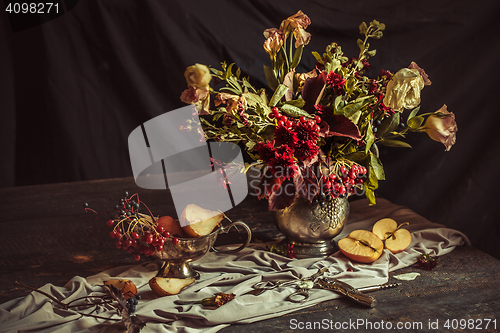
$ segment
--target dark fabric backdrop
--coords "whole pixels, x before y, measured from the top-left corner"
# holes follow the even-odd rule
[[[427,138],[425,134],[416,134],[408,138],[414,149],[383,148],[380,155],[386,168],[387,180],[381,183],[378,194],[396,203],[406,205],[431,220],[465,232],[477,247],[499,258],[500,252],[496,238],[500,235],[496,207],[498,181],[497,175],[500,114],[498,105],[500,40],[498,36],[500,2],[496,0],[352,1],[315,0],[311,1],[284,1],[256,0],[252,1],[154,0],[138,1],[110,0],[99,1],[81,0],[73,9],[53,21],[14,33],[4,10],[0,15],[0,93],[1,131],[0,186],[14,186],[131,176],[127,142],[128,134],[143,122],[163,113],[183,106],[178,97],[185,88],[183,69],[197,62],[218,67],[221,61],[236,62],[256,86],[264,85],[263,64],[268,64],[268,57],[262,47],[264,39],[262,32],[268,27],[278,27],[281,21],[301,9],[312,19],[312,25],[307,29],[313,36],[305,51],[300,71],[309,71],[314,65],[313,50],[321,52],[328,43],[338,42],[349,57],[357,55],[358,24],[376,19],[388,25],[384,37],[371,43],[379,52],[372,61],[374,77],[382,67],[394,72],[414,61],[425,69],[433,83],[423,91],[422,112],[435,111],[445,103],[456,116],[459,128],[456,145],[448,152],[444,152],[444,146]]]

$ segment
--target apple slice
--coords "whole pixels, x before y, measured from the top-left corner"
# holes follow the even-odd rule
[[[384,249],[384,245],[380,238],[372,232],[365,230],[354,230],[345,238],[339,240],[338,245],[341,252],[348,258],[361,263],[371,263],[378,259],[381,255]]]
[[[158,226],[162,226],[166,232],[167,230],[171,235],[183,238],[187,236],[181,227],[178,221],[174,220],[171,216],[164,216],[160,218],[157,221]]]
[[[102,282],[106,285],[111,285],[120,290],[126,299],[133,297],[137,294],[137,288],[135,284],[130,280],[124,279],[115,279],[111,280],[104,281]]]
[[[209,234],[219,225],[220,221],[224,218],[224,214],[220,212],[211,211],[203,208],[194,204],[189,204],[184,209],[179,220],[179,222],[182,228],[187,235],[193,237],[201,237]]]
[[[397,222],[395,220],[388,218],[384,218],[375,223],[371,231],[378,236],[384,243],[386,248],[393,253],[397,253],[401,252],[407,248],[410,244],[412,239],[411,233],[406,229],[402,229],[401,227],[409,223],[403,223],[398,226]]]
[[[182,289],[195,282],[195,278],[185,278],[187,279],[172,278],[154,277],[148,281],[151,289],[160,297],[164,296],[175,295],[180,293]]]

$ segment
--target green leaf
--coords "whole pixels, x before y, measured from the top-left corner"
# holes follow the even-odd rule
[[[365,46],[363,41],[360,39],[358,39],[357,42],[357,44],[361,52],[363,52],[365,50]]]
[[[367,51],[364,53],[370,57],[372,57],[376,55],[376,50],[369,50],[371,51]]]
[[[407,124],[411,130],[417,130],[423,123],[425,119],[423,118],[425,117],[417,116],[415,117],[413,117],[407,120]]]
[[[341,109],[337,112],[334,114],[341,115],[342,115],[348,118],[355,113],[361,109],[365,104],[365,102],[364,101],[360,101],[356,103],[350,103],[346,105]]]
[[[264,72],[267,84],[273,90],[274,90],[278,87],[279,83],[277,78],[273,69],[265,65],[264,66]]]
[[[209,70],[210,68],[210,72],[211,70],[213,74],[214,73],[217,76],[221,78],[222,78],[223,74],[223,72],[219,70],[218,70],[215,68],[210,67]]]
[[[342,103],[341,105],[342,100],[342,96],[338,96],[335,98],[334,105],[334,110],[333,110],[335,114],[337,114],[337,110],[339,110],[339,107],[342,107]]]
[[[284,104],[289,104],[295,106],[299,108],[302,108],[305,104],[306,102],[301,98],[293,100],[284,102]]]
[[[241,86],[237,80],[236,77],[232,76],[227,78],[227,82],[237,91],[237,95],[240,95],[243,91]]]
[[[236,73],[237,74],[235,74],[237,78],[239,78],[241,74],[241,69],[239,68],[237,68]]]
[[[270,109],[267,106],[267,100],[262,98],[261,94],[260,96],[254,93],[246,92],[241,95],[246,99],[246,100],[249,106],[250,106],[258,110],[261,110],[266,115],[270,113]]]
[[[398,111],[391,116],[387,118],[384,119],[382,123],[378,129],[377,134],[378,137],[382,137],[387,133],[395,130],[399,124],[400,118]]]
[[[383,37],[383,32],[379,30],[380,31],[376,31],[373,35],[370,36],[375,39],[379,39]]]
[[[354,76],[350,76],[347,80],[346,85],[345,83],[345,88],[348,95],[353,91],[355,85],[357,80],[356,79]]]
[[[247,149],[247,150],[252,151],[256,144],[254,141],[247,141],[245,145]]]
[[[244,87],[248,89],[250,92],[255,93],[256,93],[256,89],[250,84],[246,78],[243,78],[242,82]]]
[[[270,101],[269,106],[272,107],[276,106],[288,90],[289,89],[286,85],[282,84],[280,84],[276,89]]]
[[[388,139],[384,138],[380,141],[383,145],[391,147],[400,147],[411,148],[411,144],[410,146],[408,143],[401,141],[392,139]]]
[[[323,59],[319,53],[315,51],[313,51],[312,54],[318,63],[322,64],[323,66],[324,64],[324,63]]]
[[[360,34],[365,35],[367,31],[368,28],[366,23],[364,22],[362,22],[359,27],[360,33]]]
[[[419,110],[420,110],[420,106],[419,106],[415,108],[410,112],[410,113],[408,117],[408,121],[409,120],[414,117],[415,117]],[[408,122],[407,124],[409,125]]]
[[[380,180],[385,180],[385,173],[383,167],[383,166],[380,160],[375,154],[371,153],[370,154],[370,164],[377,179]]]
[[[326,72],[335,71],[339,68],[341,68],[341,62],[337,59],[331,59],[331,57],[325,65],[325,69],[324,69]]]
[[[227,67],[226,71],[226,75],[225,73],[226,79],[227,79],[232,76],[232,68],[234,65],[234,63],[232,63]]]
[[[287,115],[296,118],[303,116],[307,118],[314,118],[314,117],[302,109],[290,104],[283,104],[280,108],[281,111]]]
[[[369,204],[372,205],[376,204],[376,200],[374,192],[378,187],[378,179],[375,174],[375,173],[371,167],[368,175],[368,179],[366,180],[364,184],[365,188],[365,195],[369,201]]]
[[[366,143],[365,153],[368,154],[375,140],[375,137],[373,133],[372,127],[369,123],[367,127],[366,135],[365,139]]]
[[[300,62],[302,55],[303,49],[303,45],[300,45],[295,51],[293,57],[290,67],[290,71],[291,70],[297,67]]]
[[[218,90],[221,92],[224,92],[232,94],[237,95],[241,94],[241,92],[233,88],[229,87],[224,87]]]
[[[224,113],[217,113],[219,114],[215,114],[212,119],[213,121],[217,121],[222,117]]]

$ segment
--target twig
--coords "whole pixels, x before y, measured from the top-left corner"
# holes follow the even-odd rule
[[[106,317],[83,313],[78,311],[69,309],[69,308],[68,304],[66,304],[58,300],[54,297],[51,295],[36,288],[20,283],[17,281],[15,281],[14,284],[37,292],[42,294],[55,302],[66,310],[75,312],[76,314],[80,314],[81,316],[85,316],[92,317],[98,319],[110,320],[115,321],[122,321],[122,319],[118,319]],[[107,300],[106,303],[110,303]],[[92,304],[94,305],[100,305],[98,304]],[[79,306],[83,306],[85,305],[81,305]]]
[[[36,288],[20,283],[17,281],[15,281],[14,284],[31,290],[40,293],[49,298],[67,310],[68,308],[66,304],[60,301],[51,295]]]

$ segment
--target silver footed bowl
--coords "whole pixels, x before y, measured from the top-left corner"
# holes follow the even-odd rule
[[[225,253],[234,253],[239,251],[246,247],[251,242],[251,230],[244,222],[234,222],[225,227],[221,225],[209,234],[205,236],[194,238],[179,238],[176,244],[171,240],[166,241],[162,251],[156,251],[154,255],[165,262],[157,275],[158,276],[172,278],[199,278],[200,274],[190,267],[189,262],[200,259],[211,249],[216,252]],[[238,226],[243,227],[247,234],[247,239],[242,245],[237,248],[223,251],[217,249],[213,246],[219,234],[226,233],[232,228]]]
[[[273,212],[273,216],[275,220],[277,228],[284,235],[289,246],[293,245],[293,251],[297,258],[318,257],[326,257],[339,249],[332,239],[342,231],[350,210],[349,203],[347,197],[333,199],[333,197],[322,202],[312,203],[301,197],[296,197],[292,205],[284,209]]]

